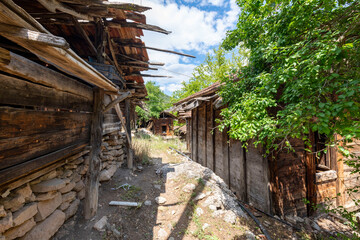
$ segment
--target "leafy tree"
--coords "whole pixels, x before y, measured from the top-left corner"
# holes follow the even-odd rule
[[[243,141],[254,139],[268,148],[276,149],[289,145],[288,138],[301,138],[310,145],[309,133],[314,132],[326,136],[328,145],[339,145],[340,141],[336,141],[334,137],[336,133],[342,136],[340,150],[344,156],[351,158],[349,150],[343,147],[347,143],[360,138],[360,34],[360,2],[353,0],[236,0],[241,9],[236,29],[229,32],[222,45],[227,49],[231,49],[241,44],[250,51],[249,64],[233,74],[228,78],[224,79],[225,85],[221,93],[222,97],[228,104],[228,108],[222,112],[223,119],[221,128],[229,127],[229,133],[231,137]],[[354,161],[355,173],[360,171],[359,161]]]
[[[152,81],[148,81],[145,85],[148,93],[148,96],[149,100],[145,102],[145,109],[143,109],[138,106],[136,107],[136,111],[141,121],[148,121],[150,118],[155,117],[153,118],[158,118],[161,112],[170,107],[171,107],[170,98],[169,96],[164,93],[156,83]]]
[[[237,68],[241,66],[245,60],[247,52],[242,48],[238,48],[233,51],[226,51],[221,46],[217,49],[213,49],[213,54],[207,54],[204,62],[195,68],[190,79],[188,83],[184,81],[181,89],[174,92],[172,96],[172,102],[176,102],[197,92],[204,88],[205,88],[216,82],[224,79],[232,68]]]

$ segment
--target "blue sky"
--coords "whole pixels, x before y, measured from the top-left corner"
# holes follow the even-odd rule
[[[156,25],[173,32],[167,35],[144,30],[144,35],[142,38],[146,46],[178,51],[196,56],[195,59],[156,51],[148,50],[150,61],[162,62],[165,63],[165,67],[159,67],[159,71],[148,71],[143,73],[152,74],[172,76],[172,78],[143,78],[147,81],[155,81],[165,93],[170,95],[175,90],[180,89],[182,81],[188,81],[194,68],[203,62],[206,54],[216,48],[221,41],[226,36],[226,31],[234,28],[236,24],[239,10],[234,0],[197,0],[193,1],[187,0],[134,0],[131,2],[153,8],[145,13],[148,24]]]

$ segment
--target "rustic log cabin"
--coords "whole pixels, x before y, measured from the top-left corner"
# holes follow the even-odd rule
[[[177,117],[172,114],[168,112],[164,111],[160,113],[159,118],[153,118],[151,119],[152,129],[153,134],[164,136],[173,136],[174,134],[174,121],[176,118]]]
[[[226,182],[239,199],[265,212],[282,216],[305,216],[313,214],[314,210],[313,205],[329,202],[335,206],[343,206],[350,211],[355,211],[358,207],[351,198],[360,199],[360,193],[353,193],[349,194],[348,190],[360,184],[359,174],[351,174],[352,168],[343,163],[342,157],[335,148],[331,148],[319,159],[305,151],[304,143],[298,139],[290,139],[290,144],[294,147],[295,152],[281,151],[264,158],[264,152],[261,146],[256,147],[249,142],[246,150],[240,141],[229,138],[226,128],[222,133],[217,127],[216,119],[221,119],[220,113],[222,108],[226,107],[216,92],[222,85],[218,82],[174,104],[176,109],[183,114],[178,117],[186,118],[188,132],[187,137],[191,159],[211,169]],[[323,148],[321,136],[314,134],[312,138],[313,146],[313,153]],[[354,142],[352,148],[353,153],[360,155],[360,142]],[[186,113],[191,110],[191,118]]]
[[[14,239],[20,237],[27,239],[50,239],[65,221],[76,213],[80,200],[84,199],[84,214],[86,219],[92,218],[97,210],[99,181],[107,181],[126,158],[128,167],[132,168],[130,123],[131,115],[137,102],[141,101],[148,95],[142,78],[152,76],[140,73],[153,68],[147,54],[147,48],[140,38],[145,30],[168,34],[169,32],[159,27],[147,24],[144,12],[150,8],[132,4],[92,0],[88,1],[78,0],[0,0],[0,181],[0,239]]]

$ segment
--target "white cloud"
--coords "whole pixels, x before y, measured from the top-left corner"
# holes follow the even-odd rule
[[[225,36],[227,30],[233,29],[237,20],[237,16],[239,9],[234,0],[182,0],[181,4],[173,0],[136,0],[134,3],[152,7],[152,9],[146,12],[147,23],[161,27],[172,32],[171,34],[167,35],[149,31],[144,31],[144,37],[141,38],[147,46],[178,51],[191,54],[202,55],[218,45]],[[155,51],[148,50],[150,61],[165,62],[164,68],[173,71],[169,72],[159,68],[158,72],[150,71],[145,73],[156,75],[170,75],[174,77],[170,79],[162,78],[158,78],[144,79],[156,81],[168,94],[179,88],[182,81],[188,81],[197,60],[176,55]],[[173,73],[174,72],[184,74],[184,75]],[[214,7],[204,7],[205,5]]]

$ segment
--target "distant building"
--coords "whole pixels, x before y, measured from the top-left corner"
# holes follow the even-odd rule
[[[168,112],[164,111],[162,112],[161,112],[159,117],[158,119],[154,118],[153,117],[151,121],[153,122],[152,127],[152,132],[157,135],[168,136],[172,136],[174,135],[173,124],[174,119],[176,119],[176,116]]]

